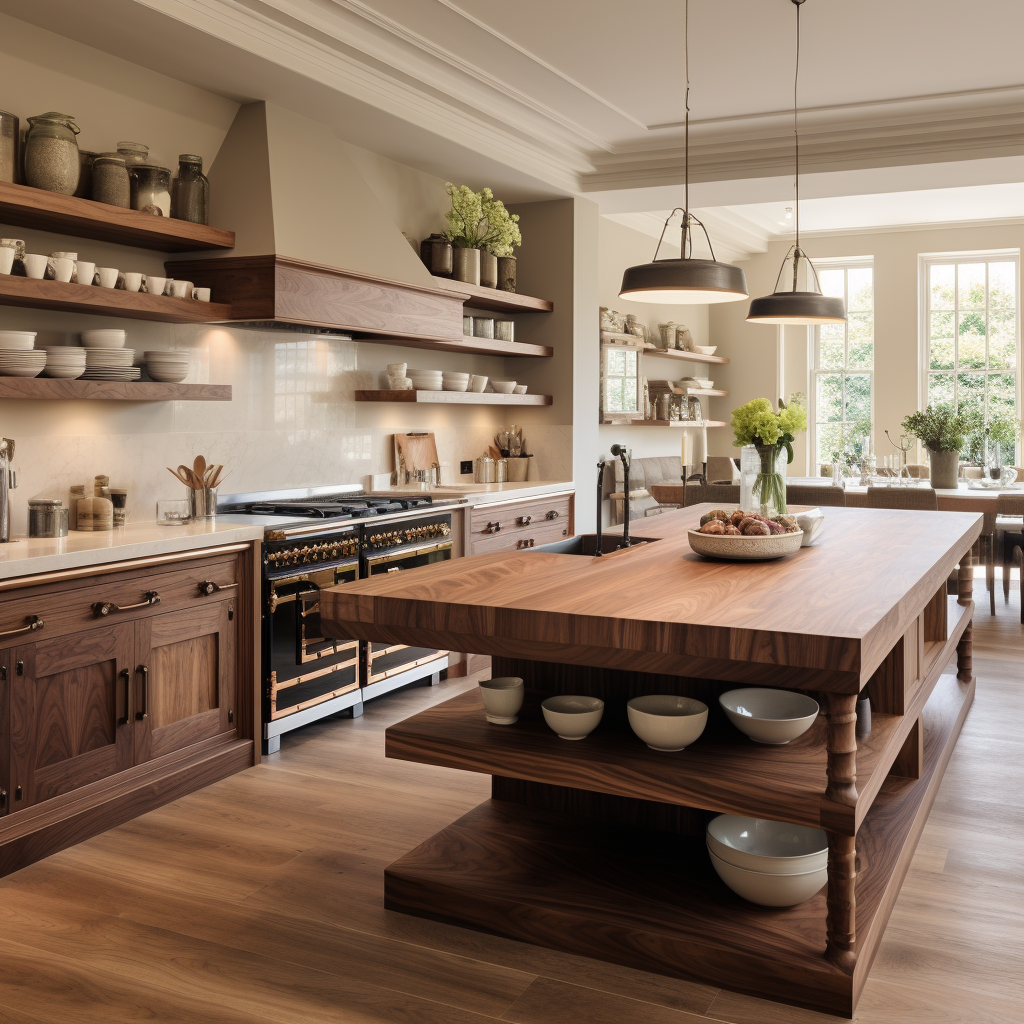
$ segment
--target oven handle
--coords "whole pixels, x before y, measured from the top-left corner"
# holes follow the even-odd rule
[[[451,551],[453,547],[453,542],[449,540],[430,544],[404,547],[400,549],[394,549],[374,555],[369,554],[365,555],[367,567],[370,567],[406,559],[434,551]]]

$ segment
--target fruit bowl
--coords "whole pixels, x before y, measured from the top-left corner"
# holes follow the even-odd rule
[[[688,530],[688,538],[691,549],[696,553],[705,557],[733,561],[746,561],[769,560],[785,557],[799,551],[804,540],[803,531],[765,536],[734,535],[701,533],[697,530]]]

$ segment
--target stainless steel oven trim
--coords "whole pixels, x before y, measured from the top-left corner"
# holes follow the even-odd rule
[[[358,664],[358,641],[354,641],[353,645],[357,651],[356,657],[342,663],[338,663],[297,677],[289,677],[285,682],[278,682],[274,678],[271,683],[271,693],[272,701],[277,692],[288,689],[296,685],[326,676],[332,673]],[[358,685],[358,681],[356,684],[347,684],[345,685]]]
[[[444,650],[436,652],[432,655],[409,662],[405,662],[394,668],[374,676],[372,668],[375,657],[381,657],[386,652],[379,652],[375,655],[371,650],[368,655],[367,686],[381,682],[393,677],[442,659],[447,660],[449,652]]]
[[[362,687],[362,697],[364,702],[374,699],[384,694],[409,684],[421,681],[425,678],[425,674],[421,668],[409,668],[396,675]],[[432,669],[431,675],[438,674],[449,667],[448,652],[440,652],[443,655],[428,663]]]
[[[372,554],[368,552],[363,555],[368,567],[406,559],[434,551],[454,549],[452,540],[424,545],[409,545],[398,548],[385,549],[379,553]]]
[[[264,738],[269,739],[278,736],[329,715],[361,704],[364,700],[359,686],[335,698],[322,701],[318,704],[264,723]]]

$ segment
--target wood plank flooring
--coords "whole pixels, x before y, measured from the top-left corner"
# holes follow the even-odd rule
[[[526,1024],[826,1024],[836,1018],[383,911],[383,867],[489,796],[487,777],[383,758],[383,728],[468,687],[467,680],[453,680],[434,688],[416,688],[369,705],[362,719],[324,721],[283,739],[282,752],[251,769],[0,880],[0,1024],[106,1024],[139,1021],[239,1024],[268,1021],[284,1024],[481,1024],[496,1020]],[[863,1024],[1017,1024],[1024,1019],[1024,737],[1024,638],[1016,596],[1006,606],[999,595],[995,620],[979,608],[974,635],[978,692],[854,1019]]]

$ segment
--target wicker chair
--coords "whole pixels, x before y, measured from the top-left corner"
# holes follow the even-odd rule
[[[846,506],[846,493],[844,488],[830,484],[814,485],[805,485],[791,484],[786,487],[787,505],[828,506]]]
[[[867,501],[868,507],[884,509],[919,510],[938,511],[937,496],[933,487],[877,487],[869,486],[867,490]]]
[[[688,506],[708,502],[719,506],[738,505],[740,498],[740,486],[731,484],[687,484],[685,489],[683,505]]]

